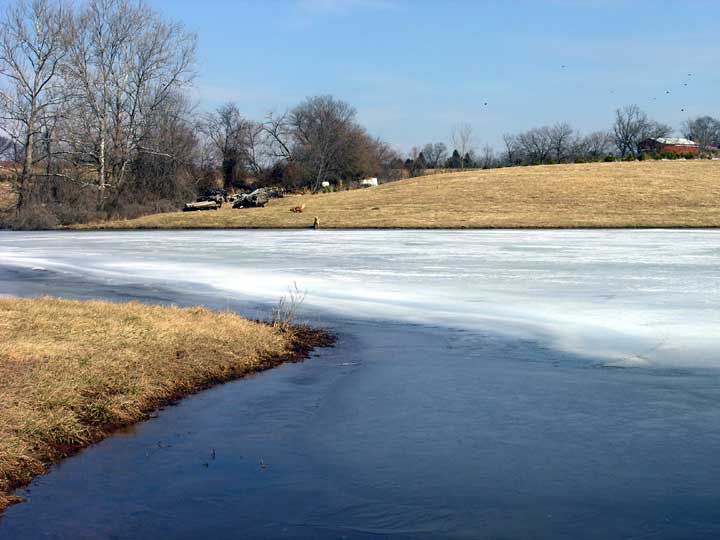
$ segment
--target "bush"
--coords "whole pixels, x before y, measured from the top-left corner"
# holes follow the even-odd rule
[[[295,322],[297,314],[305,299],[307,291],[301,291],[295,281],[287,296],[281,297],[277,305],[271,312],[271,325],[276,328],[286,333]]]
[[[613,154],[608,154],[604,159],[603,161],[606,162],[613,162],[617,161],[617,157]]]
[[[53,207],[53,212],[59,221],[60,225],[69,225],[79,223],[87,223],[97,219],[98,217],[96,212],[83,207],[77,207],[65,204],[60,204]]]
[[[23,208],[19,210],[9,219],[7,224],[11,229],[22,230],[46,230],[55,228],[61,223],[55,215],[44,206],[38,205]]]

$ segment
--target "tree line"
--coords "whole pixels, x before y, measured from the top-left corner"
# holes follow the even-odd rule
[[[128,0],[88,0],[79,4],[66,4],[59,0],[17,0],[7,7],[0,22],[0,138],[3,178],[12,182],[16,198],[15,211],[11,217],[16,226],[44,226],[177,209],[178,204],[211,187],[235,188],[248,182],[318,189],[325,182],[340,182],[383,173],[388,168],[392,152],[387,144],[370,136],[357,120],[353,107],[329,96],[311,97],[288,111],[254,122],[243,117],[235,104],[229,103],[208,114],[198,113],[188,94],[193,79],[197,38],[179,22],[168,21],[146,5]]]
[[[454,129],[451,138],[454,147],[451,153],[445,143],[440,142],[412,148],[403,164],[411,175],[422,174],[425,169],[493,168],[510,166],[603,161],[614,161],[618,159],[644,159],[640,144],[646,139],[668,137],[675,131],[671,126],[652,120],[636,105],[630,105],[616,110],[612,128],[607,131],[597,131],[584,135],[565,122],[534,128],[520,133],[503,135],[504,149],[498,153],[490,146],[485,146],[478,153],[472,143],[472,129],[465,123]],[[720,145],[720,121],[708,115],[687,120],[681,127],[682,136],[698,143],[700,150],[708,155],[715,153]]]
[[[198,124],[200,133],[204,136],[204,150],[209,171],[220,166],[223,187],[228,190],[244,179],[251,179],[254,185],[279,185],[290,188],[307,188],[317,192],[325,183],[340,184],[359,180],[369,176],[388,177],[395,153],[388,144],[369,135],[356,119],[356,110],[347,103],[326,95],[310,97],[286,112],[269,114],[261,121],[247,119],[242,116],[236,104],[228,103],[209,113],[202,116]]]

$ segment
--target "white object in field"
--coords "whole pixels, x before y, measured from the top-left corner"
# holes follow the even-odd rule
[[[325,188],[329,187],[330,185],[331,184],[327,181],[323,181],[321,184],[322,187]]]
[[[374,178],[370,178],[364,179],[360,181],[360,185],[363,187],[377,187],[378,185],[378,181],[376,177],[372,177]]]

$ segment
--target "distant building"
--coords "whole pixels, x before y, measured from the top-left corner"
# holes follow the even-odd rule
[[[640,152],[649,154],[674,153],[679,155],[686,154],[690,154],[694,155],[698,154],[700,150],[698,144],[686,138],[650,138],[642,141],[639,146]]]

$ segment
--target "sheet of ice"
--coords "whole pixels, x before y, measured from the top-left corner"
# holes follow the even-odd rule
[[[70,233],[0,233],[0,264],[67,272],[120,283],[158,282],[169,288],[211,288],[221,295],[275,301],[295,283],[307,292],[306,307],[332,310],[363,317],[397,319],[494,331],[524,338],[540,339],[559,349],[599,357],[614,365],[720,366],[720,231],[647,231],[173,231]]]

